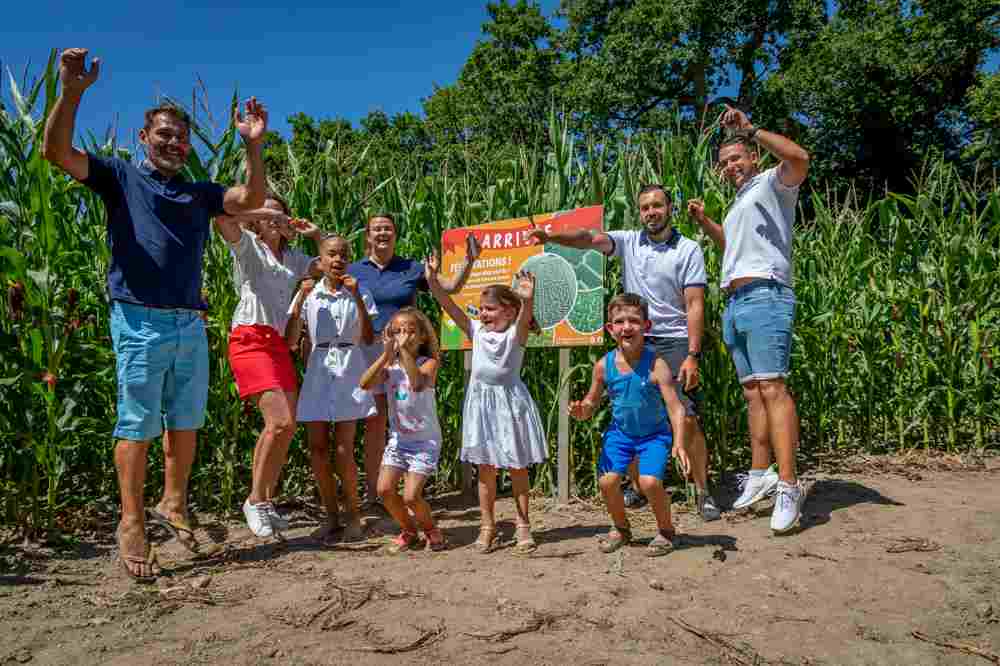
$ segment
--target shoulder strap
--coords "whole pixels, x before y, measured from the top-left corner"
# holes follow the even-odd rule
[[[618,374],[615,364],[615,359],[616,349],[612,349],[605,355],[605,384],[607,382]]]
[[[636,374],[643,378],[647,378],[651,372],[653,364],[655,363],[655,352],[647,346],[645,346],[641,355],[639,365],[636,369]]]

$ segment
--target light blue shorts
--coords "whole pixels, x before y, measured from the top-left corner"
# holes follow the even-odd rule
[[[383,454],[382,466],[398,468],[408,472],[429,476],[437,470],[441,445],[439,441],[429,440],[410,442],[399,442],[391,433]]]
[[[205,325],[199,312],[183,309],[158,309],[113,300],[111,308],[111,333],[116,356],[118,388],[116,438],[144,442],[159,436],[165,430],[197,430],[204,425],[208,394],[209,370],[208,346]]]
[[[773,280],[756,280],[734,290],[722,315],[723,339],[733,359],[740,383],[761,380],[784,378],[788,376],[796,302],[795,295],[791,288]]]

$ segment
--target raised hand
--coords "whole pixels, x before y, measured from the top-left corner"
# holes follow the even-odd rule
[[[588,402],[580,400],[569,402],[568,410],[570,415],[577,420],[587,420],[591,415],[592,407]]]
[[[72,91],[81,93],[94,83],[99,76],[100,64],[100,58],[93,58],[90,69],[86,69],[86,57],[89,49],[81,48],[71,48],[63,51],[60,56],[60,62],[59,75],[64,91]]]
[[[389,328],[386,328],[383,332],[383,336],[384,352],[390,365],[396,360],[398,351],[396,336],[392,334]]]
[[[536,244],[543,245],[549,241],[549,236],[547,232],[542,229],[536,228],[527,234],[529,238],[533,239]]]
[[[738,109],[733,108],[727,104],[724,111],[719,115],[719,123],[726,129],[732,131],[742,129],[748,129],[753,126],[744,112]]]
[[[358,284],[356,279],[352,275],[346,274],[341,277],[340,282],[343,287],[353,296],[358,296]]]
[[[245,116],[240,113],[238,106],[234,109],[234,123],[245,143],[254,145],[262,142],[267,129],[267,123],[268,115],[265,107],[257,102],[256,98],[250,97],[245,106]]]
[[[702,222],[705,218],[705,206],[703,201],[699,199],[693,199],[688,201],[687,210],[688,215],[696,222]]]
[[[320,233],[320,229],[308,220],[300,218],[293,218],[289,220],[289,225],[298,233],[302,235],[307,236]]]
[[[515,276],[515,283],[514,290],[518,297],[524,300],[532,299],[535,291],[536,283],[536,278],[532,273],[521,270]]]
[[[314,279],[305,279],[300,283],[300,287],[299,289],[302,295],[303,299],[311,293],[315,286],[316,282]]]
[[[411,333],[404,331],[399,331],[396,336],[396,341],[397,347],[401,350],[405,350],[407,347],[409,342],[413,337]]]
[[[466,237],[466,255],[469,262],[473,262],[481,255],[482,247],[474,234],[470,232]]]
[[[424,259],[425,273],[425,278],[428,282],[437,281],[440,268],[440,259],[436,250]]]

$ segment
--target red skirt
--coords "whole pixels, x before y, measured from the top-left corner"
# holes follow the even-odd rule
[[[281,390],[287,392],[297,392],[298,386],[297,377],[290,352],[284,339],[274,328],[264,325],[241,325],[232,330],[229,337],[228,356],[241,400],[269,390]]]

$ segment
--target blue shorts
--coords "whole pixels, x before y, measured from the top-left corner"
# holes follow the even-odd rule
[[[733,359],[740,383],[788,377],[793,325],[796,305],[795,295],[791,288],[773,280],[756,280],[736,289],[730,298],[723,313],[723,339]]]
[[[612,424],[604,434],[603,445],[598,468],[599,474],[614,473],[624,476],[632,460],[638,456],[639,476],[652,476],[662,480],[666,471],[672,446],[672,433],[666,431],[639,438],[631,437]]]
[[[116,359],[118,388],[116,438],[144,442],[159,436],[165,430],[197,430],[204,425],[208,394],[209,370],[208,345],[204,321],[199,312],[183,309],[158,309],[113,300],[111,308],[111,332]]]

